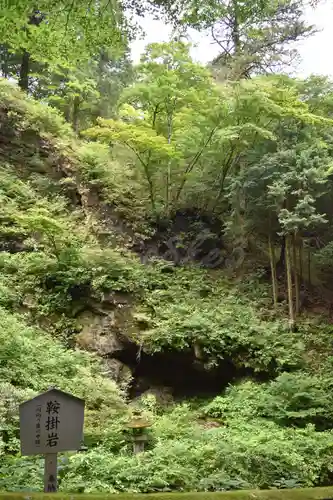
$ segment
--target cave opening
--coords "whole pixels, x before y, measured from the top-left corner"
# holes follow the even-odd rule
[[[153,387],[164,387],[170,390],[174,398],[178,399],[196,397],[213,397],[222,393],[229,383],[247,377],[258,378],[262,380],[266,379],[266,374],[256,374],[249,368],[240,368],[235,366],[231,359],[225,358],[215,367],[208,369],[195,356],[194,352],[190,350],[185,351],[165,350],[155,353],[140,352],[138,346],[133,343],[126,343],[123,348],[113,353],[111,357],[129,367],[132,373],[132,381],[128,389],[128,399],[134,399]]]

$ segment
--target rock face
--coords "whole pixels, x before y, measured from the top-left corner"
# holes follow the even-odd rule
[[[122,348],[122,339],[125,339],[124,332],[128,330],[128,326],[131,321],[131,300],[129,295],[118,293],[111,293],[104,296],[100,302],[91,302],[87,308],[77,315],[77,321],[81,328],[80,332],[76,337],[77,344],[82,348],[94,351],[103,357],[107,356],[111,356],[113,352]]]
[[[156,405],[161,408],[165,408],[169,407],[173,402],[174,404],[173,392],[172,388],[166,387],[151,386],[148,390],[144,392],[138,397],[133,399],[133,401],[136,405],[140,405],[140,403],[144,403],[146,406],[150,404],[153,406]]]
[[[110,356],[117,350],[121,350],[122,346],[121,342],[118,336],[118,331],[116,320],[116,315],[115,311],[109,311],[102,315],[94,313],[91,311],[85,311],[79,315],[78,320],[79,324],[82,325],[82,330],[76,337],[76,341],[79,346],[84,349],[96,352],[102,357]]]
[[[106,296],[102,302],[98,304],[92,304],[90,309],[84,311],[78,315],[77,321],[81,328],[81,332],[76,335],[76,343],[80,348],[97,353],[104,360],[105,368],[105,373],[114,380],[125,390],[130,383],[132,378],[132,373],[130,368],[120,361],[114,358],[115,353],[123,351],[126,338],[123,332],[127,330],[127,324],[130,320],[130,307],[129,298],[120,294],[110,294],[110,296]]]
[[[224,228],[222,222],[217,218],[211,215],[202,213],[198,210],[188,210],[178,211],[169,219],[165,220],[161,220],[156,224],[155,231],[155,235],[149,240],[133,246],[134,250],[140,253],[143,261],[147,260],[151,257],[158,256],[177,265],[182,265],[189,262],[195,262],[199,263],[204,267],[223,267],[226,254],[226,249],[224,241]]]
[[[129,367],[115,359],[104,359],[105,371],[105,375],[106,375],[117,383],[122,390],[127,394],[130,386],[131,386],[133,379],[132,373]]]
[[[86,350],[95,352],[104,360],[105,370],[105,374],[117,383],[122,389],[126,390],[132,379],[132,373],[129,367],[117,360],[112,358],[113,354],[117,351],[122,350],[123,346],[117,331],[117,327],[115,311],[110,311],[109,314],[101,315],[96,315],[89,311],[86,311],[80,315],[80,322],[83,326],[81,331],[76,337],[77,346]]]

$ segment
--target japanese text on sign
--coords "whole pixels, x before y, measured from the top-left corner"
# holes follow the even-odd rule
[[[52,454],[66,451],[77,450],[81,445],[83,434],[84,410],[84,401],[76,397],[56,389],[51,389],[25,402],[20,405],[20,431],[21,449],[22,455],[29,455]]]
[[[58,401],[54,400],[55,401],[48,401],[46,406],[46,410],[47,418],[45,424],[45,428],[48,432],[46,446],[52,448],[57,446],[59,440],[58,431],[58,427],[60,423],[59,414],[60,409],[60,405]]]
[[[35,436],[35,445],[39,447],[40,446],[41,428],[41,415],[42,417],[41,410],[42,410],[41,405],[37,405],[36,408],[35,412],[36,418],[36,426],[35,431],[36,429]]]
[[[48,488],[46,488],[48,492],[56,492],[57,490],[56,479],[52,474],[48,476],[47,487]]]

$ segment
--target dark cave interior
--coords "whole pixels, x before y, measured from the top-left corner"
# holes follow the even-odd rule
[[[255,374],[249,369],[236,367],[231,359],[224,359],[215,367],[207,369],[202,362],[196,359],[194,352],[190,350],[184,351],[166,350],[156,353],[140,352],[138,347],[135,343],[127,342],[122,349],[113,353],[111,358],[116,359],[130,368],[132,372],[132,382],[128,390],[129,399],[135,398],[152,387],[165,387],[170,390],[175,398],[198,397],[212,397],[222,393],[228,384],[245,377],[251,377],[263,380],[267,379],[267,374]]]

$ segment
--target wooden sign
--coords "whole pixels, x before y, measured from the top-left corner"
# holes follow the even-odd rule
[[[20,429],[21,451],[22,455],[32,455],[45,454],[45,479],[44,490],[48,492],[57,490],[57,452],[72,451],[80,449],[83,438],[84,408],[84,401],[76,397],[56,389],[51,389],[36,397],[21,404],[19,409],[20,415]]]

